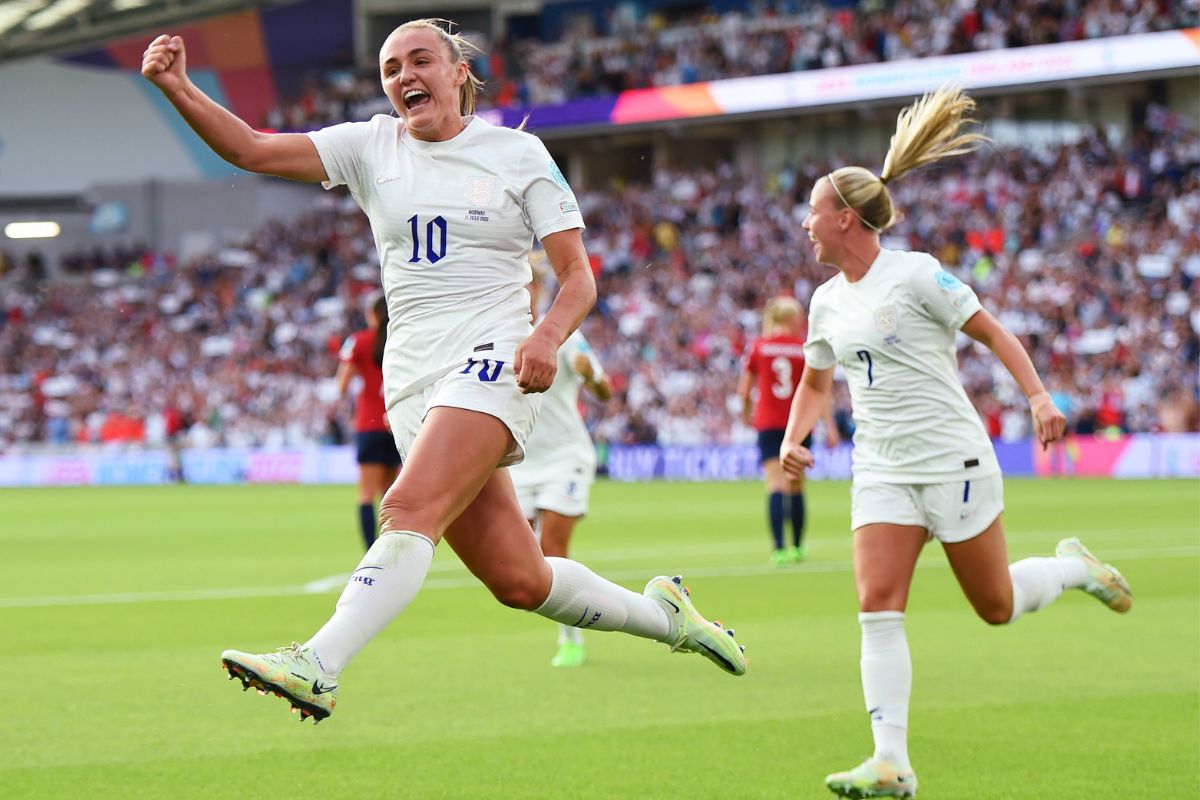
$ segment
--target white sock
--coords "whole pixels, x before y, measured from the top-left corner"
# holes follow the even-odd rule
[[[874,757],[889,761],[902,771],[911,769],[907,749],[907,728],[912,679],[911,657],[904,629],[904,612],[897,611],[861,612],[859,618],[862,631],[861,670],[864,697],[870,717],[875,744]]]
[[[583,565],[565,558],[546,557],[553,574],[551,591],[536,613],[567,626],[605,631],[618,631],[663,642],[669,634],[670,624],[666,612],[659,603],[602,578]]]
[[[416,595],[424,581],[434,554],[434,543],[424,535],[409,531],[382,534],[372,545],[353,574],[338,601],[333,616],[304,646],[311,648],[321,669],[332,676],[337,676],[366,644],[404,610]]]
[[[1024,613],[1038,611],[1056,600],[1066,588],[1076,588],[1084,585],[1088,577],[1087,566],[1081,558],[1041,557],[1032,557],[1010,564],[1009,569],[1013,585],[1013,610],[1010,625]]]
[[[583,645],[582,629],[558,623],[558,644],[562,644],[569,643],[579,645]]]

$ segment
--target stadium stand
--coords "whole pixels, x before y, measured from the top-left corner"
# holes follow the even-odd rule
[[[172,255],[138,248],[80,251],[50,265],[35,255],[20,260],[0,254],[4,304],[0,325],[0,449],[73,443],[217,445],[286,445],[339,442],[348,409],[335,409],[327,389],[341,339],[356,326],[357,297],[377,283],[378,267],[366,220],[348,196],[330,193],[293,224],[272,223],[199,259],[176,265]],[[885,239],[885,246],[926,248],[976,288],[987,306],[1024,340],[1075,431],[1197,431],[1195,364],[1200,357],[1200,233],[1200,139],[1196,133],[1174,125],[1142,129],[1119,145],[1097,130],[1074,144],[1027,149],[1003,148],[915,174],[894,186],[905,219]],[[600,302],[584,328],[613,377],[617,399],[587,412],[598,441],[672,443],[746,441],[752,434],[740,425],[734,391],[743,349],[759,328],[758,310],[772,294],[790,291],[804,302],[830,271],[815,263],[800,225],[811,183],[835,165],[806,161],[769,174],[740,172],[728,163],[698,170],[658,170],[649,183],[581,192],[588,246],[600,279]],[[994,359],[975,346],[963,346],[959,354],[967,388],[992,435],[1005,441],[1028,436],[1028,415],[1018,391]]]
[[[1048,3],[1037,0],[998,0],[948,4],[931,0],[895,3],[878,0],[856,5],[834,2],[747,4],[743,10],[719,14],[709,10],[674,15],[636,3],[622,4],[597,25],[572,25],[553,42],[513,37],[484,47],[490,53],[475,66],[487,84],[485,105],[499,107],[555,105],[580,98],[614,95],[626,90],[1043,44],[1200,26],[1200,4],[1129,0],[1090,0],[1074,3]],[[350,64],[309,78],[302,90],[270,110],[263,125],[274,130],[306,130],[390,111],[380,95],[378,73],[372,66],[356,72]]]

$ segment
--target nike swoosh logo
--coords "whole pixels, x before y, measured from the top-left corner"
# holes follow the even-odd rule
[[[736,672],[736,667],[722,654],[711,648],[700,641],[699,646],[709,653],[711,657],[723,664],[728,672]]]
[[[673,602],[666,598],[661,598],[666,602],[674,609],[675,613],[680,613],[680,607]]]
[[[312,690],[315,695],[319,695],[336,690],[337,686],[336,684],[331,686],[321,686],[318,680],[313,682]]]

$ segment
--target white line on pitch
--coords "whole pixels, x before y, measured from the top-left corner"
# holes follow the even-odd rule
[[[170,591],[136,593],[0,598],[0,609],[125,604],[152,602],[170,602],[281,597],[330,592],[340,588],[344,580],[343,576],[339,582],[321,590],[309,590],[306,585]],[[801,576],[805,574],[849,572],[853,564],[847,560],[823,562],[811,562],[785,569],[776,568],[765,564],[718,566],[697,566],[678,570],[690,579],[699,578],[769,576]],[[1105,557],[1119,563],[1133,560],[1192,558],[1200,556],[1200,546],[1116,550],[1105,551]],[[426,579],[423,589],[452,589],[480,586],[475,578],[465,573],[459,576]],[[611,580],[637,582],[647,579],[650,575],[646,569],[605,570],[605,577]],[[918,568],[946,568],[945,560],[926,560],[919,561]],[[334,576],[320,582],[332,581]]]

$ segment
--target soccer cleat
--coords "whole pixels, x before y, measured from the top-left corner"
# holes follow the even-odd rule
[[[299,713],[301,722],[312,716],[315,724],[331,714],[336,704],[337,682],[320,668],[310,650],[294,643],[269,654],[250,654],[234,650],[224,651],[221,656],[222,664],[229,674],[229,679],[240,678],[244,691],[254,687],[261,696],[270,693],[289,701],[293,715]]]
[[[854,799],[884,797],[915,798],[917,789],[917,780],[915,774],[910,770],[902,772],[889,762],[879,758],[870,758],[850,771],[831,774],[825,780],[826,785],[836,796]]]
[[[773,551],[770,561],[773,566],[780,567],[786,566],[791,563],[791,559],[788,550],[782,548]]]
[[[678,651],[699,653],[730,674],[739,676],[745,674],[748,666],[743,647],[736,642],[733,630],[725,630],[720,622],[710,622],[700,615],[693,606],[688,589],[682,586],[682,579],[679,575],[672,578],[659,576],[649,581],[642,594],[660,603],[667,612],[670,624],[670,633],[666,642],[673,653]]]
[[[1099,560],[1074,536],[1060,541],[1056,547],[1055,553],[1057,557],[1064,558],[1074,557],[1082,559],[1087,566],[1089,578],[1086,584],[1081,588],[1101,601],[1117,613],[1126,613],[1132,608],[1132,594],[1128,583],[1114,567]]]
[[[788,553],[788,557],[791,562],[796,563],[804,562],[807,558],[807,546],[802,544],[789,548]]]
[[[585,661],[585,652],[583,644],[574,642],[567,641],[559,644],[558,650],[551,662],[551,667],[575,667],[582,666]]]

